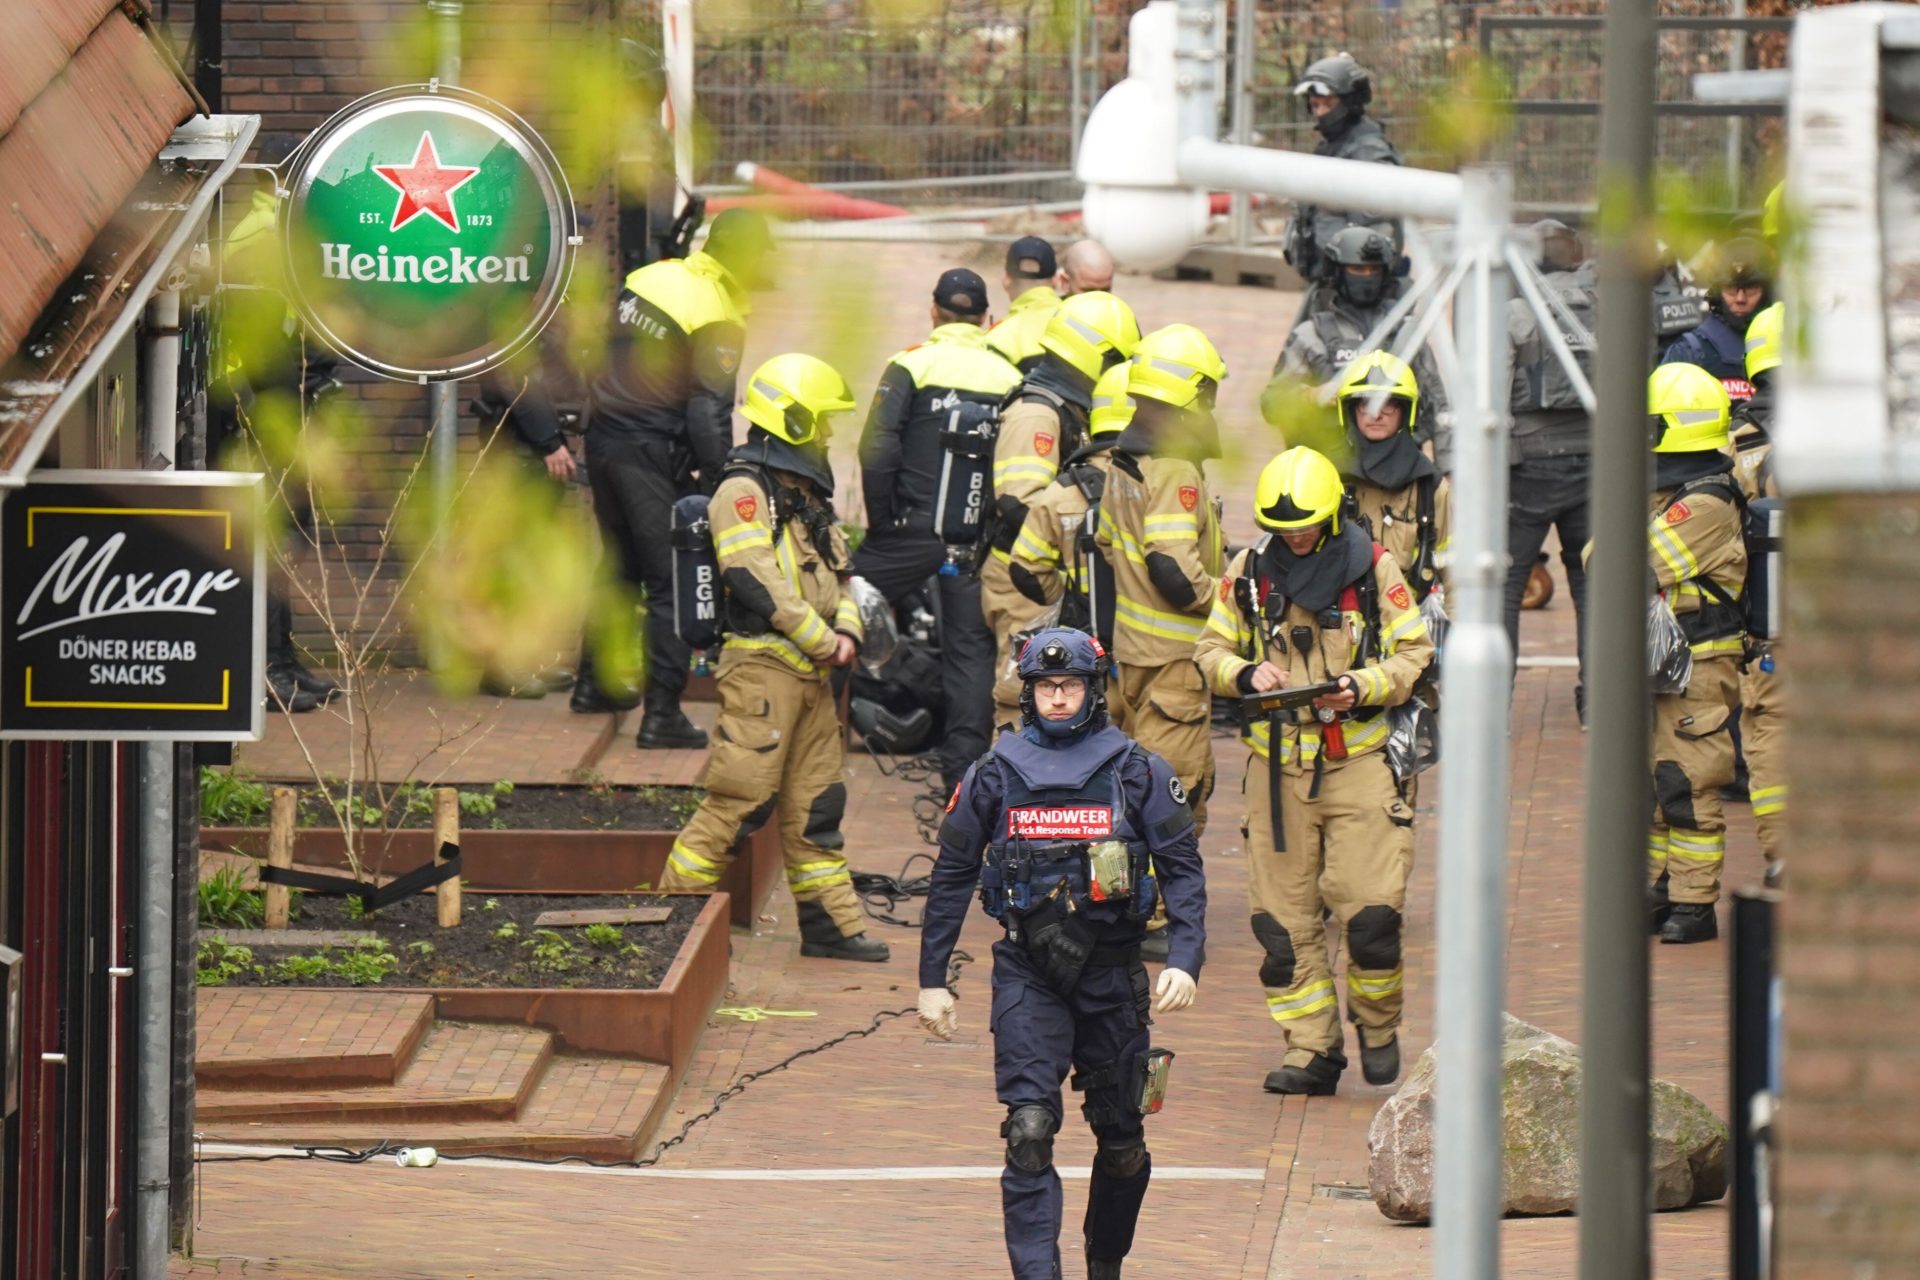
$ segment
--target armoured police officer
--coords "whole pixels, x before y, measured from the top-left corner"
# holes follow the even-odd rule
[[[1372,226],[1348,226],[1335,233],[1324,250],[1332,262],[1332,277],[1311,287],[1300,314],[1287,337],[1261,401],[1262,416],[1292,443],[1323,444],[1299,418],[1300,413],[1316,414],[1314,406],[1328,403],[1349,365],[1367,351],[1366,340],[1404,293],[1406,281],[1392,273],[1397,254],[1388,236]],[[1425,409],[1416,439],[1420,444],[1432,440],[1443,470],[1451,452],[1451,419],[1444,390],[1428,346],[1422,345],[1411,362],[1424,397]],[[1381,336],[1378,347],[1392,348],[1405,326],[1405,320]],[[1338,431],[1328,431],[1325,446],[1330,455],[1337,449]]]
[[[1367,116],[1365,109],[1372,97],[1371,74],[1345,51],[1311,63],[1294,89],[1295,95],[1305,97],[1320,139],[1314,154],[1341,159],[1402,165],[1401,154],[1386,137],[1379,123]],[[1309,283],[1331,279],[1335,265],[1326,252],[1335,234],[1346,225],[1380,225],[1387,230],[1392,248],[1392,264],[1397,266],[1404,237],[1398,218],[1364,212],[1325,209],[1305,203],[1296,209],[1284,250],[1286,259]]]
[[[833,416],[853,410],[852,393],[839,373],[814,356],[787,353],[760,365],[749,381],[741,413],[751,425],[745,443],[730,452],[707,511],[723,591],[728,632],[717,674],[721,703],[715,744],[698,779],[708,794],[672,846],[660,887],[669,892],[710,892],[726,871],[738,840],[766,823],[778,809],[788,882],[797,905],[804,956],[876,962],[888,959],[887,945],[867,937],[843,849],[841,826],[846,799],[842,734],[827,668],[848,666],[864,636],[860,612],[847,583],[847,547],[831,506],[833,478],[825,450]]]
[[[626,580],[648,598],[646,710],[636,739],[642,748],[705,748],[708,737],[686,718],[680,707],[692,652],[676,635],[671,614],[670,514],[676,498],[716,487],[732,443],[731,420],[749,293],[769,284],[767,265],[774,248],[764,219],[749,210],[729,210],[714,220],[703,251],[645,266],[627,276],[620,294],[606,369],[593,385],[586,455],[596,517]],[[630,693],[600,688],[588,654],[583,656],[571,707],[583,713],[632,707]]]
[[[1061,301],[1058,289],[1059,266],[1053,246],[1040,236],[1021,236],[1010,245],[1005,260],[1004,287],[1010,299],[1009,313],[989,330],[988,341],[1025,374],[1038,360],[1041,352],[1040,339],[1048,320]]]
[[[1062,1125],[1061,1084],[1070,1071],[1097,1143],[1083,1227],[1089,1278],[1120,1277],[1152,1171],[1142,1120],[1160,1105],[1170,1053],[1150,1048],[1149,982],[1138,951],[1157,897],[1166,904],[1169,959],[1155,986],[1159,1012],[1190,1006],[1204,955],[1205,884],[1197,840],[1181,783],[1167,764],[1106,723],[1106,655],[1097,641],[1081,632],[1054,628],[1033,635],[1020,652],[1023,728],[1007,734],[971,769],[949,803],[926,909],[920,965],[920,1018],[931,1033],[950,1039],[958,1019],[946,971],[973,892],[1007,933],[993,948],[991,1015],[997,1095],[1007,1109],[1002,1195],[1006,1241],[1015,1280],[1055,1280],[1060,1274],[1061,1183],[1054,1166],[1054,1136]]]
[[[1131,356],[1140,337],[1131,307],[1111,293],[1096,291],[1073,296],[1058,305],[1041,334],[1040,351],[1025,380],[1003,406],[995,442],[992,476],[994,507],[991,544],[980,566],[983,611],[999,645],[994,693],[996,723],[1007,727],[1018,719],[1019,683],[1011,674],[1011,638],[1030,626],[1041,609],[1014,587],[1010,570],[1012,546],[1026,518],[1028,504],[1056,479],[1062,459],[1077,452],[1084,443],[1094,386],[1103,372]]]
[[[1528,305],[1517,297],[1508,304],[1507,325],[1511,357],[1508,539],[1510,555],[1504,594],[1504,618],[1513,655],[1519,654],[1521,612],[1534,574],[1543,573],[1541,550],[1550,529],[1557,532],[1575,614],[1577,651],[1584,657],[1585,566],[1580,553],[1590,539],[1588,497],[1593,422]],[[1537,221],[1532,229],[1537,264],[1545,287],[1567,314],[1580,321],[1584,334],[1568,329],[1563,335],[1570,352],[1591,383],[1594,355],[1591,339],[1597,318],[1597,289],[1593,270],[1574,231],[1555,219]],[[1586,720],[1584,665],[1575,688],[1575,709],[1582,725]]]
[[[1697,326],[1667,347],[1661,364],[1696,364],[1720,380],[1735,404],[1752,394],[1745,372],[1745,333],[1753,318],[1769,304],[1774,272],[1774,253],[1762,239],[1749,234],[1738,234],[1714,249],[1703,274],[1708,291],[1709,315]]]
[[[935,326],[924,343],[895,354],[883,373],[869,413],[860,449],[868,534],[855,559],[854,570],[895,603],[935,578],[938,594],[945,736],[940,751],[945,788],[949,790],[990,742],[995,642],[982,611],[980,580],[968,564],[957,563],[938,537],[941,465],[949,427],[966,428],[993,417],[1007,394],[1020,383],[1020,372],[986,341],[987,285],[976,272],[954,267],[941,275],[933,292],[931,320]],[[947,493],[951,501],[976,501],[975,520],[984,519],[987,495],[984,484],[977,495]],[[981,555],[980,547],[956,547],[959,556]]]
[[[1346,1064],[1336,993],[1325,943],[1323,912],[1330,913],[1345,943],[1349,1018],[1357,1025],[1364,1079],[1372,1085],[1390,1084],[1400,1072],[1399,1026],[1404,1003],[1402,915],[1413,854],[1413,814],[1387,761],[1388,708],[1406,702],[1435,652],[1417,603],[1393,558],[1342,513],[1342,483],[1330,460],[1298,446],[1270,461],[1258,479],[1255,515],[1267,535],[1236,557],[1215,600],[1196,658],[1212,689],[1229,696],[1325,687],[1310,707],[1280,708],[1248,720],[1243,739],[1266,768],[1249,772],[1246,828],[1252,877],[1252,930],[1266,953],[1259,972],[1270,1013],[1286,1036],[1286,1058],[1264,1081],[1268,1092],[1330,1096]]]

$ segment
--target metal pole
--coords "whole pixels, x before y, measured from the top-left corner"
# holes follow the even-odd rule
[[[1501,1052],[1503,1033],[1510,650],[1502,615],[1506,566],[1508,346],[1505,327],[1510,286],[1502,253],[1511,202],[1511,172],[1503,167],[1475,166],[1464,170],[1455,253],[1471,267],[1455,298],[1456,330],[1467,357],[1456,415],[1453,546],[1448,601],[1453,620],[1447,644],[1448,715],[1443,719],[1437,947],[1438,1068],[1434,1174],[1436,1275],[1447,1280],[1494,1280],[1499,1275],[1502,1161]]]
[[[1084,125],[1085,98],[1083,81],[1085,58],[1085,0],[1073,0],[1071,33],[1070,74],[1070,163],[1077,163],[1080,135]]]
[[[1253,138],[1253,109],[1252,80],[1255,62],[1254,52],[1256,0],[1235,0],[1233,91],[1231,121],[1231,141],[1242,146],[1251,146]],[[1249,246],[1252,225],[1250,193],[1242,191],[1233,193],[1230,215],[1232,241],[1236,248],[1245,249]]]
[[[1581,1108],[1581,1197],[1579,1209],[1579,1274],[1583,1280],[1641,1280],[1649,1274],[1649,1083],[1646,865],[1649,713],[1645,645],[1648,472],[1644,389],[1651,349],[1647,232],[1653,147],[1655,0],[1615,0],[1606,9],[1597,265],[1599,290],[1590,512],[1593,535],[1586,612],[1590,726],[1588,746],[1582,1037],[1585,1060]]]
[[[680,211],[695,181],[692,126],[693,98],[693,0],[663,0],[661,11],[666,92],[662,103],[663,121],[672,139],[675,178],[674,211]]]
[[[1737,209],[1741,206],[1743,165],[1742,158],[1744,123],[1742,116],[1736,112],[1730,112],[1727,120],[1726,159],[1727,190],[1732,206]],[[1736,27],[1729,30],[1730,49],[1728,57],[1728,71],[1733,72],[1744,71],[1747,34]],[[1745,18],[1747,11],[1747,0],[1731,0],[1730,17],[1737,19]]]
[[[456,483],[459,422],[459,391],[457,382],[436,382],[428,388],[431,478],[435,510],[443,520],[451,506]],[[428,0],[428,10],[436,17],[436,79],[441,85],[452,86],[458,84],[462,70],[462,32],[463,0]]]
[[[138,932],[133,976],[136,982],[137,1042],[135,1120],[135,1273],[139,1280],[164,1280],[168,1270],[171,1178],[172,1023],[174,746],[167,742],[147,742],[139,747],[140,826],[137,847]]]
[[[1762,1280],[1771,1271],[1771,1246],[1764,1226],[1768,1187],[1759,1171],[1768,1154],[1755,1138],[1754,1101],[1771,1089],[1775,971],[1775,908],[1780,895],[1768,889],[1741,889],[1733,895],[1729,958],[1731,991],[1729,1029],[1731,1164],[1731,1280]]]
[[[195,0],[193,21],[194,59],[192,73],[196,88],[212,112],[221,112],[223,103],[223,25],[222,0]]]

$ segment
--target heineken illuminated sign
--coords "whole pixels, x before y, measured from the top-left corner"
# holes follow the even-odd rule
[[[469,92],[417,85],[372,96],[341,111],[305,142],[289,163],[283,225],[290,300],[316,336],[353,361],[386,376],[426,382],[473,376],[501,362],[537,335],[561,302],[578,242],[569,188],[549,148],[525,123],[499,105]]]

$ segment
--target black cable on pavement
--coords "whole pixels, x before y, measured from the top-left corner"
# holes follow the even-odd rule
[[[738,1095],[754,1082],[784,1070],[799,1061],[851,1041],[872,1036],[886,1021],[917,1015],[917,1006],[878,1011],[867,1024],[793,1053],[771,1065],[739,1075],[703,1111],[689,1118],[675,1135],[658,1143],[646,1158],[624,1161],[604,1161],[582,1156],[540,1158],[472,1153],[438,1153],[439,1161],[486,1160],[501,1163],[554,1166],[575,1164],[602,1169],[643,1169],[656,1165],[668,1150],[684,1142],[695,1127],[716,1115],[729,1100]],[[196,1165],[215,1163],[257,1163],[316,1160],[360,1165],[381,1155],[399,1152],[402,1144],[385,1138],[364,1150],[332,1146],[297,1146],[295,1151],[255,1155],[195,1156]],[[956,951],[948,965],[948,989],[956,988],[963,967],[973,959],[966,951]]]

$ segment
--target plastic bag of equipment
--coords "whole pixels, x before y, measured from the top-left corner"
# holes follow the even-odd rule
[[[1417,695],[1406,702],[1388,709],[1387,714],[1389,733],[1386,749],[1387,760],[1396,778],[1405,781],[1432,767],[1439,759],[1439,729],[1437,715],[1423,699]]]
[[[1664,595],[1656,594],[1650,600],[1647,617],[1647,648],[1651,693],[1658,694],[1683,694],[1689,686],[1692,672],[1692,655],[1688,640]]]
[[[879,590],[862,577],[854,576],[847,580],[846,587],[858,610],[864,635],[859,651],[859,661],[869,674],[877,676],[892,658],[898,647],[899,639],[893,608]]]
[[[1435,653],[1428,669],[1428,679],[1438,681],[1441,672],[1446,639],[1450,626],[1450,618],[1444,601],[1444,589],[1436,586],[1421,603],[1419,610],[1429,636],[1435,647]]]
[[[1009,648],[1008,664],[1001,678],[1010,681],[1018,680],[1017,667],[1020,653],[1026,640],[1042,631],[1063,626],[1061,620],[1062,610],[1065,600],[1060,601],[1043,610],[1029,625],[1014,633]]]

